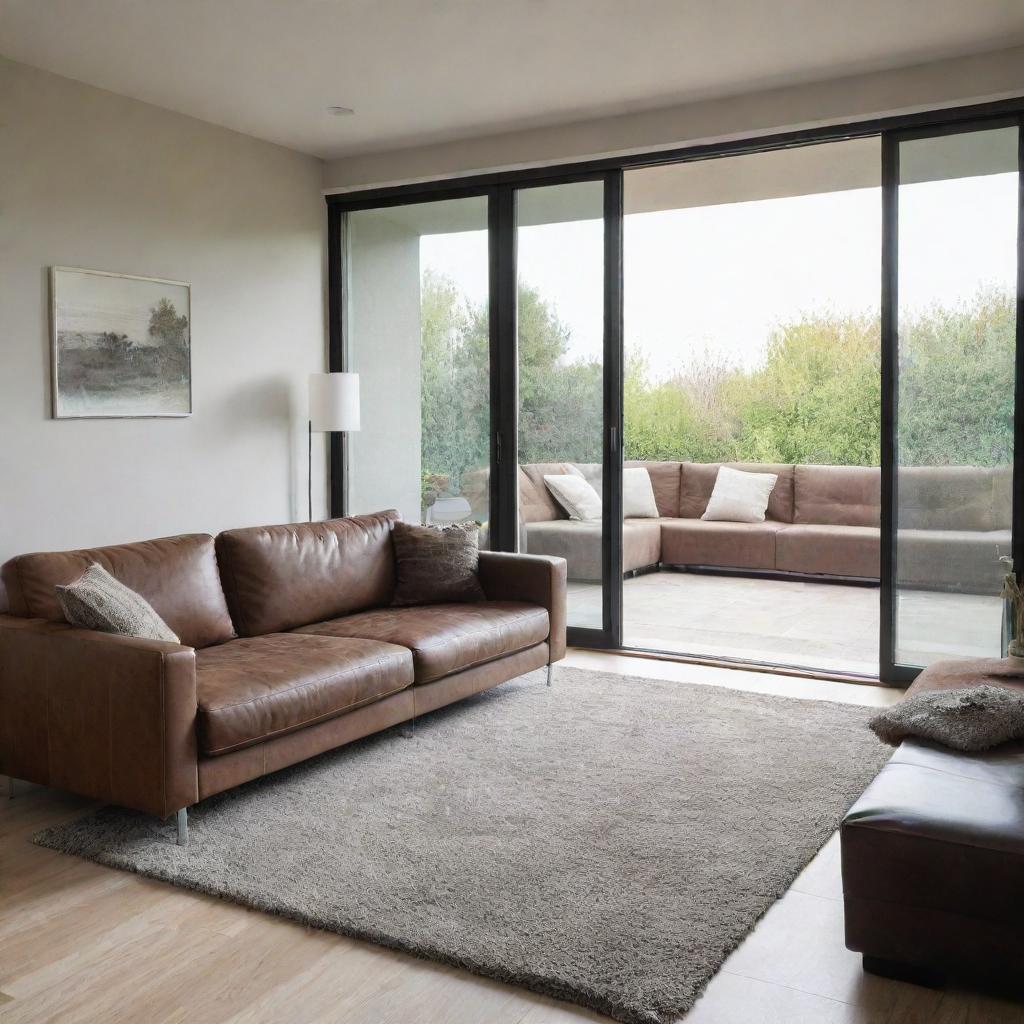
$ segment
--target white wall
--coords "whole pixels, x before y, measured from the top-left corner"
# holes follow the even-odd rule
[[[443,178],[496,169],[511,169],[754,137],[788,130],[840,123],[1024,95],[1024,46],[984,54],[931,62],[910,67],[679,105],[651,111],[591,119],[563,125],[471,138],[455,142],[338,159],[325,164],[324,188],[330,191],[345,191],[369,186]]]
[[[120,542],[177,533],[292,520],[306,516],[306,376],[324,368],[324,214],[320,161],[236,133],[8,61],[0,60],[0,558],[27,551]],[[47,267],[65,265],[188,281],[192,286],[192,371],[194,414],[187,419],[51,420]],[[325,467],[322,437],[316,439],[317,510],[323,510]]]
[[[420,234],[388,209],[357,212],[349,217],[348,250],[350,254],[347,321],[348,367],[361,375],[361,431],[349,435],[347,508],[353,515],[396,507],[406,522],[419,523],[421,510],[421,396]]]

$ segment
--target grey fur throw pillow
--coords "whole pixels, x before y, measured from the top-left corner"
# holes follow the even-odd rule
[[[396,563],[396,587],[392,603],[396,606],[406,606],[448,602],[474,602],[483,600],[485,596],[477,576],[479,556],[477,524],[455,524],[442,527],[419,526],[396,521],[393,526],[392,537]]]
[[[120,582],[98,564],[92,563],[79,579],[69,585],[56,587],[58,600],[67,621],[74,626],[115,634],[167,641],[178,643],[179,639],[144,598]]]
[[[930,740],[959,751],[971,752],[985,750],[1011,740],[1024,738],[1024,693],[998,686],[980,685],[963,688],[925,692],[913,696],[875,716],[868,724],[883,742],[896,746],[907,737]]]

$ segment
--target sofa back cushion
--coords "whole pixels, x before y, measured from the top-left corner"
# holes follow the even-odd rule
[[[217,537],[217,552],[232,618],[240,636],[257,636],[287,630],[391,603],[395,584],[395,564],[391,538],[392,523],[400,517],[396,510],[318,522],[226,530]]]
[[[800,524],[816,524],[873,527],[878,527],[880,522],[880,469],[876,467],[796,465],[794,472],[794,522]]]
[[[775,474],[778,478],[770,496],[766,513],[767,520],[793,523],[794,466],[781,464],[727,463],[701,463],[683,462],[680,479],[679,518],[699,519],[705,511],[721,465],[742,471]]]
[[[987,531],[1010,528],[1011,476],[1009,469],[962,466],[901,467],[898,472],[898,527],[903,529]]]
[[[648,461],[628,460],[624,463],[626,468],[646,468],[650,476],[659,517],[679,517],[681,463],[672,461]]]
[[[186,646],[202,648],[231,639],[235,634],[220,579],[213,537],[205,534],[192,534],[119,545],[70,551],[26,554],[12,559],[3,571],[12,614],[57,621],[65,621],[55,589],[76,581],[92,563],[98,564],[123,584],[143,597]]]

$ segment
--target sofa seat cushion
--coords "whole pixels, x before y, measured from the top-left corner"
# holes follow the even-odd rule
[[[568,579],[576,581],[600,581],[602,577],[602,524],[598,522],[580,522],[569,520],[528,523],[523,529],[523,552],[566,558]],[[646,519],[624,519],[622,538],[622,560],[624,572],[655,565],[661,560],[661,524],[666,520]]]
[[[295,634],[305,636],[311,634],[329,637],[358,637],[373,638],[411,650],[416,684],[422,684],[494,659],[528,648],[546,640],[549,634],[548,612],[542,607],[513,601],[485,601],[471,604],[446,604],[378,609],[302,627]]]
[[[307,636],[289,633],[237,639],[196,653],[199,744],[204,755],[222,754],[340,715],[408,687],[414,681],[411,653],[402,647],[370,639],[343,639],[327,636]]]
[[[786,524],[771,520],[755,523],[740,523],[694,519],[661,520],[662,563],[672,565],[712,566],[745,569],[772,570],[776,568],[776,536]]]
[[[781,571],[872,579],[878,579],[880,574],[880,529],[862,526],[818,525],[793,525],[781,530],[777,536],[776,568]]]

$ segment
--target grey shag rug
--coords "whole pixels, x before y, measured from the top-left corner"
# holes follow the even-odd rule
[[[205,801],[190,812],[190,844],[176,847],[170,826],[144,815],[113,808],[37,834],[34,842],[327,929],[380,943],[595,1009],[625,1022],[669,1022],[688,1010],[724,960],[833,832],[843,814],[889,755],[866,727],[870,709],[835,703],[768,696],[555,666],[554,688],[547,688],[539,671],[419,720],[411,739],[391,730]]]

